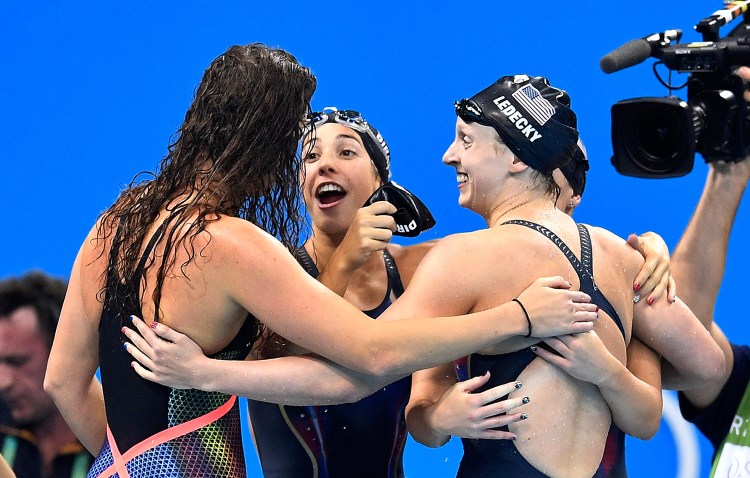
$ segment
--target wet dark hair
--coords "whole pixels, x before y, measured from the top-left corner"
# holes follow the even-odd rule
[[[0,320],[4,320],[18,309],[24,307],[32,307],[36,314],[39,329],[44,336],[49,348],[51,348],[67,288],[67,280],[55,278],[40,271],[31,271],[20,277],[12,277],[0,281]]]
[[[316,87],[315,76],[286,51],[255,43],[244,46],[232,46],[210,64],[196,90],[194,99],[159,166],[158,172],[143,181],[138,174],[100,219],[96,240],[106,240],[113,234],[106,277],[108,290],[119,312],[124,312],[129,293],[128,286],[140,259],[142,247],[152,224],[168,204],[168,225],[159,241],[164,244],[164,255],[146,262],[146,268],[158,267],[153,298],[158,315],[162,287],[166,276],[174,272],[177,248],[183,248],[188,254],[188,261],[179,265],[181,272],[195,257],[194,239],[223,214],[245,218],[273,235],[292,250],[296,247],[302,225],[298,179],[300,159],[297,155],[297,146],[302,133],[303,119],[310,110],[310,99]],[[104,288],[98,298],[103,300]]]

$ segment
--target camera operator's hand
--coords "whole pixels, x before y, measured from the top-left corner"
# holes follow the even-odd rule
[[[743,66],[738,68],[735,72],[736,75],[742,78],[747,81],[750,81],[750,67]],[[744,100],[750,102],[750,90],[746,89],[743,95]]]

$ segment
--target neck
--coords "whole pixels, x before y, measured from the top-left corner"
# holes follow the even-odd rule
[[[528,188],[499,200],[495,207],[484,216],[487,223],[488,227],[492,227],[508,220],[519,218],[535,218],[541,213],[555,209],[554,201],[538,188],[529,186]]]
[[[64,447],[78,441],[59,412],[55,411],[53,415],[47,419],[37,424],[29,430],[34,436],[46,470],[50,470],[54,459]]]
[[[339,235],[335,234],[329,234],[325,233],[313,226],[313,235],[306,241],[304,245],[319,270],[323,270],[336,250],[340,245],[345,237],[346,231]]]

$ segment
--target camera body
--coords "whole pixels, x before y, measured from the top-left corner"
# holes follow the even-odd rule
[[[740,65],[750,65],[750,30],[744,21],[725,38],[694,43],[665,45],[653,47],[650,55],[659,59],[669,70],[690,73],[687,82],[687,101],[674,96],[637,98],[617,102],[612,108],[612,141],[614,153],[612,163],[617,171],[624,175],[646,178],[666,178],[686,175],[692,170],[696,151],[707,161],[739,161],[750,153],[750,130],[747,119],[748,108],[743,97],[746,87],[745,81],[732,72]],[[717,37],[718,27],[708,31],[704,30],[704,38]]]

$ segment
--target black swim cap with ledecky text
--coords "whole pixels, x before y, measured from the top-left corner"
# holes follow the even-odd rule
[[[547,79],[543,77],[530,77],[526,75],[503,76],[485,89],[470,98],[456,102],[456,114],[465,121],[474,122],[494,127],[501,139],[518,158],[532,168],[541,172],[550,173],[570,161],[577,146],[578,136],[576,115],[570,107],[570,98],[565,91],[550,86]]]

